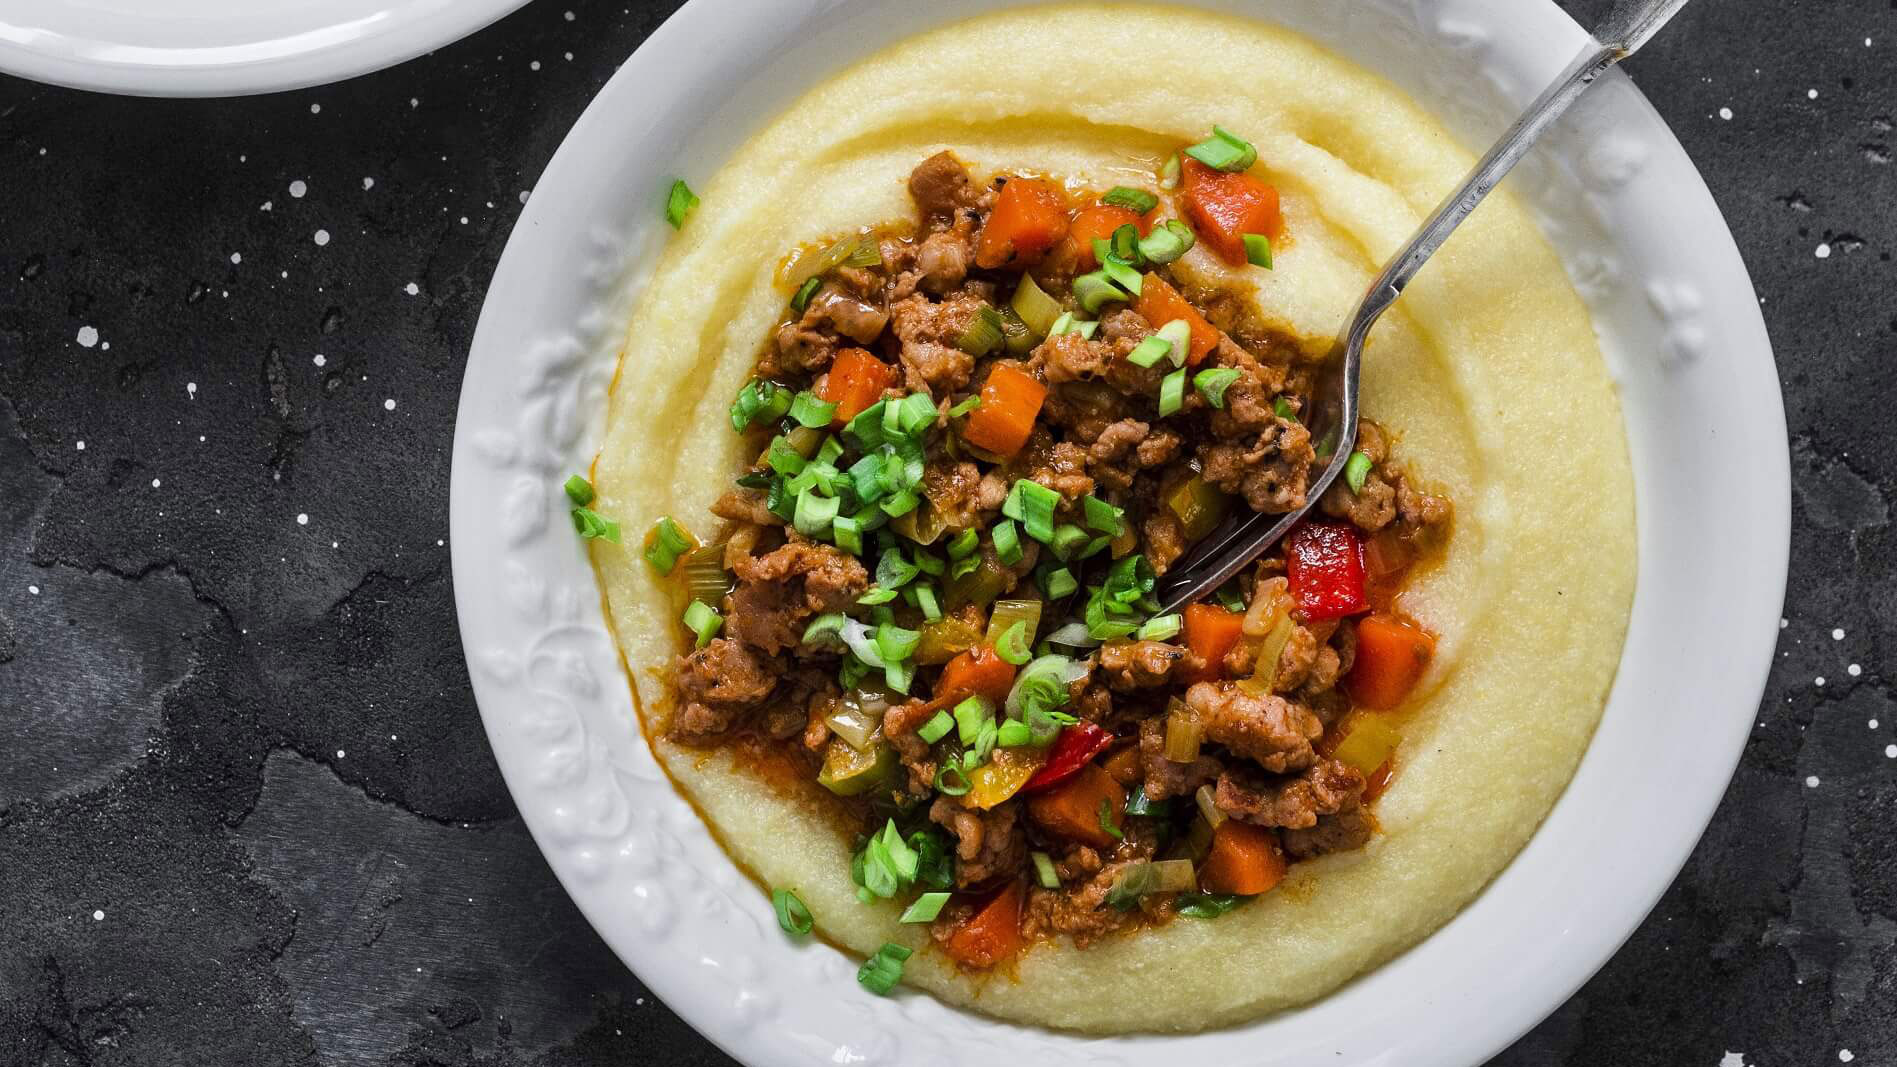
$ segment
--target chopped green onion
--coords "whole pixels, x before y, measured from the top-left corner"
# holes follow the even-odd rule
[[[1196,242],[1196,237],[1188,225],[1176,219],[1169,219],[1141,239],[1138,246],[1140,254],[1149,264],[1162,265],[1174,262],[1182,257]]]
[[[869,957],[859,969],[857,979],[862,987],[878,995],[887,995],[900,980],[904,962],[913,954],[910,948],[892,943],[885,943],[875,955]]]
[[[1018,479],[1003,505],[1002,511],[1006,517],[1019,520],[1028,536],[1044,543],[1051,541],[1054,533],[1054,512],[1061,502],[1060,493],[1027,479]]]
[[[1137,366],[1148,369],[1171,355],[1171,345],[1155,333],[1143,339],[1127,354],[1127,360]]]
[[[1181,159],[1179,153],[1173,153],[1168,156],[1159,173],[1159,183],[1162,189],[1170,191],[1178,188],[1181,183]]]
[[[1099,321],[1077,321],[1072,324],[1071,332],[1079,333],[1084,339],[1092,340],[1099,326]]]
[[[896,692],[907,694],[913,681],[916,665],[907,661],[892,661],[885,664],[885,683],[887,687]]]
[[[1011,306],[1004,306],[999,310],[1005,350],[1011,355],[1017,357],[1026,357],[1040,340],[1040,336],[1024,322]]]
[[[1178,914],[1195,919],[1212,919],[1221,916],[1234,909],[1249,898],[1235,895],[1219,895],[1191,892],[1179,894],[1174,900]]]
[[[1167,800],[1152,800],[1148,798],[1142,784],[1128,799],[1124,811],[1127,816],[1164,817],[1170,813],[1171,802]]]
[[[953,718],[947,711],[939,711],[934,717],[917,730],[917,734],[924,742],[932,744],[940,740],[955,726]]]
[[[895,590],[912,580],[920,573],[919,568],[909,562],[900,548],[892,548],[882,553],[879,559],[875,577],[875,584],[883,589]]]
[[[678,179],[672,183],[668,195],[665,210],[665,218],[674,229],[681,228],[688,214],[700,204],[700,200],[690,189],[684,180]]]
[[[1062,313],[1059,303],[1038,286],[1032,276],[1024,273],[1013,295],[1010,303],[1013,310],[1028,327],[1038,335],[1048,336],[1054,333],[1053,326]]]
[[[947,414],[948,418],[959,418],[967,415],[981,406],[981,399],[979,395],[972,395],[957,403],[948,410]]]
[[[1246,170],[1256,162],[1257,152],[1252,144],[1222,128],[1214,125],[1213,136],[1185,150],[1186,154],[1209,167],[1222,171],[1237,172]]]
[[[994,719],[986,719],[981,722],[976,738],[968,753],[968,758],[976,767],[985,762],[996,746],[998,738],[998,728]]]
[[[1143,276],[1136,268],[1117,254],[1109,254],[1102,258],[1101,270],[1117,287],[1134,296],[1138,296],[1142,292]]]
[[[1145,214],[1158,205],[1158,198],[1148,191],[1124,186],[1116,186],[1102,197],[1102,203],[1126,208],[1138,214]]]
[[[996,655],[1005,662],[1014,666],[1027,664],[1032,657],[1025,620],[1014,623],[994,645]]]
[[[1344,477],[1347,485],[1353,495],[1360,495],[1373,464],[1370,457],[1362,451],[1356,451],[1347,460],[1344,472]]]
[[[793,399],[789,411],[790,417],[804,427],[819,428],[827,427],[831,423],[837,404],[825,402],[814,393],[808,391],[798,392]],[[837,454],[841,455],[841,448],[839,444]],[[833,440],[827,438],[826,446]]]
[[[849,516],[837,515],[832,522],[832,538],[837,547],[848,553],[860,556],[863,551],[861,523]]]
[[[786,933],[796,936],[808,935],[814,927],[813,918],[807,907],[795,893],[788,889],[775,889],[772,893],[772,903],[779,925]]]
[[[931,923],[939,914],[952,895],[948,892],[934,891],[922,893],[900,916],[899,922],[907,924]]]
[[[802,472],[808,461],[783,434],[772,439],[766,453],[766,461],[777,474],[787,477],[794,476]]]
[[[680,555],[691,547],[690,538],[674,519],[667,515],[657,521],[648,534],[648,546],[645,552],[645,560],[661,575],[671,575]],[[582,508],[575,511],[576,522],[581,511],[593,515],[589,510]],[[617,541],[617,527],[615,523],[611,539]],[[598,533],[586,536],[603,536]]]
[[[887,441],[881,425],[887,402],[879,400],[848,421],[844,429],[844,437],[865,454],[873,453]]]
[[[938,414],[936,402],[927,393],[912,393],[896,402],[890,410],[895,411],[896,433],[906,437],[913,437],[936,421]],[[889,428],[885,419],[885,430]],[[920,480],[920,470],[916,480]]]
[[[942,618],[942,614],[933,587],[926,584],[918,583],[907,588],[914,592],[917,606],[922,613],[926,621],[934,622]]]
[[[1113,256],[1131,265],[1137,266],[1140,262],[1139,242],[1140,238],[1138,227],[1129,223],[1120,226],[1113,232],[1110,243]]]
[[[967,794],[972,787],[959,758],[953,756],[944,760],[938,768],[933,784],[936,791],[946,796],[957,797]]]
[[[754,378],[741,388],[729,411],[735,431],[742,432],[753,424],[774,422],[785,414],[792,402],[789,391],[768,380]]]
[[[876,643],[885,663],[907,660],[914,652],[919,642],[920,636],[918,631],[910,630],[885,623],[878,627],[876,635]]]
[[[1069,332],[1076,332],[1074,328],[1076,324],[1074,316],[1071,312],[1062,312],[1054,321],[1048,332],[1048,337],[1057,336]]]
[[[1036,874],[1037,883],[1044,889],[1056,890],[1060,888],[1061,883],[1050,856],[1046,852],[1036,851],[1031,853],[1031,858]]]
[[[1194,386],[1211,406],[1218,409],[1223,409],[1225,392],[1242,375],[1240,370],[1232,368],[1213,368],[1198,372],[1194,379]]]
[[[915,492],[906,489],[893,494],[884,500],[880,506],[883,512],[891,518],[895,518],[908,513],[918,507],[920,503],[920,498]]]
[[[814,489],[804,489],[797,497],[793,519],[794,528],[806,537],[817,538],[829,535],[833,521],[838,514],[840,503],[836,498],[822,496]]]
[[[1054,531],[1052,538],[1047,542],[1056,556],[1063,560],[1072,559],[1089,540],[1088,534],[1079,526],[1072,524],[1060,524]]]
[[[945,564],[940,558],[918,546],[914,551],[915,565],[920,573],[935,577],[939,577],[944,574]]]
[[[1103,797],[1099,806],[1098,819],[1101,829],[1116,839],[1124,839],[1124,832],[1113,822],[1112,802],[1110,798]]]
[[[951,581],[964,577],[979,569],[982,563],[982,557],[972,554],[950,564],[946,574],[947,578]]]
[[[1078,581],[1068,569],[1060,566],[1045,573],[1043,589],[1050,600],[1058,600],[1070,595],[1078,590]]]
[[[1184,319],[1174,319],[1161,326],[1155,335],[1169,345],[1169,358],[1175,368],[1183,367],[1188,359],[1191,340],[1191,326]]]
[[[724,621],[717,610],[701,601],[693,600],[683,615],[684,624],[695,634],[696,640],[695,647],[702,648],[708,645],[722,627]]]
[[[956,343],[963,352],[978,358],[986,356],[1005,340],[1002,319],[992,307],[982,304],[978,309],[974,319],[963,331]]]
[[[992,704],[981,696],[970,696],[959,703],[954,709],[953,714],[957,727],[957,735],[960,742],[965,745],[972,744],[978,736],[981,724],[989,720],[992,713]]]
[[[1186,373],[1183,368],[1166,376],[1162,381],[1158,408],[1159,416],[1164,417],[1169,416],[1181,410],[1183,403]]]
[[[1250,264],[1272,270],[1272,245],[1269,237],[1261,234],[1246,233],[1241,236],[1246,252],[1247,259]]]
[[[1140,627],[1136,634],[1137,640],[1148,641],[1168,641],[1179,633],[1182,627],[1182,616],[1177,613],[1153,617]]]
[[[601,539],[620,544],[621,537],[619,523],[606,519],[590,508],[580,507],[572,509],[570,514],[576,530],[584,540]],[[670,563],[660,572],[665,575],[670,573]],[[648,559],[652,558],[649,550]]]
[[[1275,415],[1279,418],[1294,422],[1298,421],[1296,412],[1292,404],[1284,396],[1279,396],[1274,400],[1273,409]]]
[[[1088,527],[1096,531],[1112,536],[1119,536],[1124,530],[1124,510],[1089,494],[1082,498],[1083,513]]]
[[[575,506],[584,507],[591,504],[596,496],[593,486],[583,476],[573,475],[564,484],[564,492]]]
[[[978,530],[970,528],[955,536],[947,545],[947,551],[950,559],[957,560],[967,557],[979,547],[980,535]]]
[[[810,646],[833,645],[841,641],[841,630],[850,620],[842,613],[827,613],[815,617],[807,626],[801,638],[801,644]]]
[[[821,288],[822,282],[821,277],[813,276],[804,281],[794,293],[789,303],[790,308],[795,312],[801,314],[806,310],[810,302]]]
[[[871,606],[886,604],[896,599],[898,595],[897,590],[873,586],[869,590],[857,599],[856,603],[860,605]]]
[[[1073,284],[1073,293],[1081,308],[1091,314],[1098,314],[1108,302],[1127,302],[1130,297],[1111,279],[1105,268],[1075,277]]]
[[[1013,566],[1021,561],[1023,554],[1016,525],[1012,520],[1005,520],[992,528],[991,535],[997,559],[1005,566]]]
[[[1010,719],[1000,724],[996,732],[996,747],[1007,748],[1025,747],[1033,743],[1031,729],[1025,721]]]

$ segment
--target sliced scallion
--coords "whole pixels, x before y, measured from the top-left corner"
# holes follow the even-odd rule
[[[772,903],[779,925],[785,932],[794,936],[802,936],[810,933],[814,924],[813,918],[807,907],[792,890],[779,888],[772,891]]]
[[[1073,283],[1073,292],[1076,300],[1083,309],[1090,314],[1098,314],[1106,304],[1113,302],[1127,302],[1129,298],[1126,292],[1114,283],[1104,268],[1076,277]]]
[[[1044,543],[1050,542],[1054,533],[1054,514],[1061,501],[1060,493],[1027,479],[1018,479],[1003,506],[1003,513],[1006,517],[1019,520],[1028,536]]]
[[[1075,558],[1089,540],[1089,535],[1080,526],[1073,524],[1061,524],[1055,528],[1053,535],[1047,542],[1058,559],[1069,560]]]
[[[947,546],[947,552],[950,560],[958,560],[966,557],[972,553],[979,547],[980,535],[978,530],[971,528],[961,532],[951,539]]]
[[[1001,316],[991,307],[983,303],[978,309],[974,318],[958,338],[957,345],[963,352],[979,358],[987,355],[1005,341]]]
[[[955,725],[953,718],[947,711],[940,711],[931,719],[917,730],[917,735],[926,743],[933,744],[943,738]]]
[[[1132,224],[1123,224],[1114,231],[1111,240],[1111,247],[1113,255],[1129,264],[1136,266],[1141,263],[1139,248],[1140,235],[1137,227]]]
[[[910,948],[892,943],[885,943],[875,954],[869,957],[859,969],[857,979],[860,985],[867,990],[878,995],[887,995],[901,979],[903,964],[913,953]]]
[[[684,624],[695,634],[695,647],[702,648],[708,645],[722,627],[723,619],[717,610],[701,601],[693,600],[683,615]]]
[[[684,180],[676,179],[669,189],[665,210],[665,218],[674,229],[680,229],[689,213],[700,204],[700,200],[691,190]]]
[[[1009,665],[1018,666],[1026,664],[1033,657],[1025,621],[1016,621],[995,644],[994,648],[997,656]]]
[[[1103,260],[1101,270],[1118,288],[1133,296],[1139,296],[1143,287],[1143,275],[1130,263],[1116,254],[1108,254]]]
[[[1011,520],[1005,520],[992,528],[991,535],[997,559],[1005,566],[1013,566],[1021,561],[1023,553],[1016,524]]]
[[[1063,314],[1059,302],[1042,290],[1030,275],[1024,273],[1010,301],[1013,310],[1028,327],[1038,335],[1044,337],[1053,333],[1053,324]]]
[[[825,402],[813,392],[803,391],[796,394],[792,401],[789,412],[790,417],[804,427],[819,428],[827,427],[832,420],[837,404]],[[842,447],[838,445],[839,455]]]
[[[814,538],[826,537],[830,534],[832,524],[839,511],[840,503],[835,497],[822,496],[813,488],[798,493],[793,518],[793,525],[797,531],[807,537]]]
[[[588,540],[601,539],[620,544],[621,537],[619,524],[600,515],[590,508],[579,507],[572,509],[570,514],[576,530],[582,538]],[[669,569],[661,573],[669,573]]]
[[[1059,600],[1074,593],[1078,588],[1078,581],[1069,570],[1063,567],[1057,567],[1046,572],[1043,582],[1044,591],[1050,600]]]
[[[1221,171],[1238,172],[1246,170],[1256,162],[1257,154],[1255,146],[1227,130],[1215,125],[1213,129],[1213,136],[1186,149],[1185,153],[1207,166]]]
[[[1168,156],[1159,173],[1159,183],[1161,188],[1169,191],[1179,188],[1181,181],[1181,156],[1177,153],[1173,153]]]
[[[838,515],[832,520],[832,539],[838,548],[853,555],[861,555],[863,551],[861,524],[853,517]]]
[[[1088,527],[1098,532],[1116,537],[1124,531],[1124,510],[1089,494],[1081,499],[1083,514]]]
[[[972,395],[957,403],[948,410],[947,415],[950,419],[966,416],[981,406],[981,399],[979,395]]]
[[[1344,477],[1347,485],[1353,495],[1360,495],[1373,465],[1371,459],[1365,452],[1357,451],[1348,458],[1344,471]]]
[[[1028,746],[1033,742],[1031,729],[1025,721],[1012,719],[1001,723],[996,730],[996,746],[1002,748],[1012,748]]]
[[[953,710],[953,715],[957,728],[957,739],[964,745],[971,745],[979,734],[982,723],[989,721],[992,714],[992,704],[981,696],[970,696],[959,703]]]
[[[1102,197],[1102,203],[1122,207],[1142,215],[1152,210],[1158,203],[1158,198],[1149,191],[1123,186],[1116,186]]]
[[[1194,386],[1210,405],[1217,409],[1224,409],[1224,397],[1227,390],[1242,374],[1239,370],[1232,368],[1211,368],[1200,372],[1194,378]]]
[[[938,915],[951,897],[949,892],[933,891],[921,894],[900,916],[899,922],[907,924],[931,923]]]
[[[1136,639],[1144,641],[1168,641],[1177,635],[1182,629],[1182,616],[1178,614],[1170,614],[1153,617],[1144,623],[1136,633]]]
[[[1043,888],[1053,890],[1060,889],[1061,883],[1050,856],[1044,852],[1036,851],[1030,854],[1036,874],[1037,883]]]
[[[1272,245],[1269,237],[1261,234],[1245,233],[1242,237],[1248,262],[1253,265],[1272,270]]]
[[[680,556],[691,547],[690,538],[679,524],[668,515],[659,519],[648,533],[645,558],[649,565],[662,576],[671,574]]]
[[[791,310],[801,315],[807,309],[810,302],[821,288],[822,284],[822,278],[814,276],[805,280],[793,294],[789,303]]]
[[[958,756],[942,760],[932,783],[936,791],[946,796],[957,797],[967,794],[972,786]]]
[[[1150,264],[1161,265],[1175,262],[1194,246],[1196,238],[1189,226],[1176,219],[1168,219],[1140,240],[1139,250],[1143,258]]]
[[[1191,325],[1183,319],[1174,319],[1161,326],[1155,335],[1169,345],[1169,358],[1175,368],[1182,367],[1186,364],[1189,354],[1191,339]]]
[[[582,507],[590,505],[595,498],[595,491],[591,483],[581,476],[573,475],[564,484],[563,488],[566,495],[575,506]]]
[[[1183,405],[1186,372],[1183,368],[1167,375],[1162,381],[1157,413],[1162,417],[1166,417],[1178,412]]]
[[[1171,346],[1167,341],[1155,334],[1142,339],[1127,355],[1127,360],[1137,366],[1144,368],[1149,368],[1170,356]]]
[[[1273,409],[1275,415],[1279,418],[1294,422],[1298,421],[1295,408],[1287,398],[1280,396],[1274,400]]]

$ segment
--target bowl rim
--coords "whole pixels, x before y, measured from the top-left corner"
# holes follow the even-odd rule
[[[555,756],[533,702],[581,703],[577,678],[530,687],[531,657],[505,655],[523,625],[494,623],[500,601],[536,601],[541,619],[559,615],[562,592],[537,571],[593,582],[576,539],[544,536],[545,513],[556,514],[559,463],[589,453],[599,427],[584,398],[561,405],[506,392],[615,354],[628,277],[609,262],[647,259],[663,240],[658,184],[626,190],[629,153],[666,154],[687,173],[709,174],[769,113],[685,130],[672,111],[729,119],[742,110],[741,93],[719,95],[721,79],[815,64],[798,90],[836,67],[777,44],[873,0],[692,0],[647,39],[594,99],[546,168],[496,270],[473,342],[456,425],[450,505],[456,600],[476,698],[503,774],[551,868],[607,943],[676,1012],[736,1059],[771,1067],[949,1055],[913,1042],[940,1032],[960,1063],[981,1049],[1075,1063],[1143,1059],[1157,1044],[1222,1062],[1473,1064],[1501,1050],[1564,1002],[1630,937],[1685,863],[1729,784],[1766,683],[1790,558],[1790,475],[1783,404],[1764,321],[1735,243],[1698,172],[1651,105],[1618,71],[1589,97],[1599,125],[1580,130],[1567,161],[1604,211],[1636,210],[1613,240],[1635,269],[1611,294],[1584,291],[1606,348],[1634,348],[1653,359],[1619,369],[1635,467],[1641,570],[1627,646],[1602,725],[1561,799],[1521,853],[1453,919],[1410,950],[1307,1008],[1207,1034],[1096,1039],[1005,1024],[946,1008],[928,997],[817,999],[820,991],[853,986],[854,963],[825,945],[792,946],[778,936],[766,898],[734,868],[680,798],[654,812],[616,810],[640,789],[670,789],[634,728],[587,716],[631,712],[630,699],[601,695],[573,720],[592,732],[581,756]],[[1492,36],[1490,80],[1517,106],[1577,50],[1585,34],[1549,0],[1365,0],[1427,18],[1452,39],[1476,25]],[[1640,794],[1664,774],[1672,803],[1632,829],[1602,825],[1588,798]],[[1680,480],[1680,442],[1657,431],[1670,420],[1704,427],[1726,451],[1695,486]],[[493,427],[526,411],[555,443],[553,462]],[[1643,723],[1638,712],[1694,698],[1710,713],[1700,722]],[[1685,555],[1693,526],[1742,515],[1721,541]],[[600,254],[596,268],[551,278],[582,238]],[[599,624],[599,606],[567,591],[564,624]],[[1540,950],[1526,953],[1473,927],[1502,920]],[[1261,13],[1267,0],[1188,0],[1190,6]],[[616,670],[616,652],[575,651],[599,675]],[[1516,903],[1529,893],[1560,894],[1562,915]],[[1689,604],[1712,621],[1706,634],[1678,633]],[[1566,254],[1583,237],[1550,233],[1573,275],[1585,266]],[[667,874],[687,860],[699,884],[682,888]],[[1640,730],[1660,737],[1645,751],[1627,747]],[[544,367],[510,367],[530,348]],[[576,388],[597,401],[603,377]],[[858,32],[841,52],[868,54]],[[953,17],[1007,5],[983,0]],[[928,0],[902,0],[888,6],[922,10]]]
[[[0,71],[46,84],[115,94],[162,97],[229,97],[299,89],[332,83],[387,68],[461,39],[523,6],[529,0],[380,0],[381,11],[372,19],[359,17],[353,21],[382,23],[371,30],[337,36],[349,23],[313,26],[286,19],[275,38],[213,48],[214,57],[193,56],[199,50],[175,45],[136,47],[138,42],[54,32],[43,26],[21,25],[0,11]],[[146,56],[139,60],[113,57],[132,48]],[[58,6],[60,0],[34,0],[44,8]]]

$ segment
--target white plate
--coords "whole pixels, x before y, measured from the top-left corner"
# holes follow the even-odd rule
[[[1624,659],[1601,726],[1573,782],[1528,847],[1460,916],[1411,951],[1311,1006],[1242,1028],[1193,1036],[1094,1040],[989,1022],[914,993],[878,1000],[856,987],[853,960],[822,944],[795,944],[777,931],[765,894],[736,870],[662,776],[636,727],[620,662],[605,631],[596,584],[564,515],[559,482],[586,464],[599,438],[603,397],[638,268],[666,239],[659,204],[673,174],[705,179],[750,132],[824,74],[901,36],[1002,1],[946,5],[937,0],[692,0],[625,64],[578,123],[544,174],[496,272],[466,371],[454,452],[451,517],[459,621],[483,720],[518,805],[556,873],[609,944],[678,1013],[737,1058],[759,1067],[835,1064],[1320,1064],[1471,1065],[1496,1052],[1560,1004],[1621,945],[1678,872],[1721,797],[1753,720],[1776,636],[1788,559],[1790,494],[1784,416],[1768,340],[1747,274],[1711,197],[1679,145],[1628,79],[1610,76],[1510,181],[1556,244],[1592,313],[1622,389],[1637,486],[1641,571]],[[1583,33],[1547,0],[1201,0],[1280,21],[1393,78],[1478,149],[1578,50]]]
[[[387,67],[454,41],[520,7],[527,0],[0,0],[0,71],[38,81],[98,91],[155,96],[230,96],[290,89],[329,83]]]

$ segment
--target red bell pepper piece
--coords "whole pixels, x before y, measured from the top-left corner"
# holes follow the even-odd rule
[[[1033,793],[1057,786],[1075,775],[1112,744],[1114,737],[1112,733],[1093,723],[1083,721],[1064,728],[1053,744],[1047,763],[1030,778],[1021,789],[1022,793]]]
[[[1297,603],[1297,613],[1302,620],[1308,622],[1339,618],[1368,610],[1363,538],[1353,526],[1343,522],[1311,521],[1296,527],[1286,538],[1286,572],[1290,593]]]

